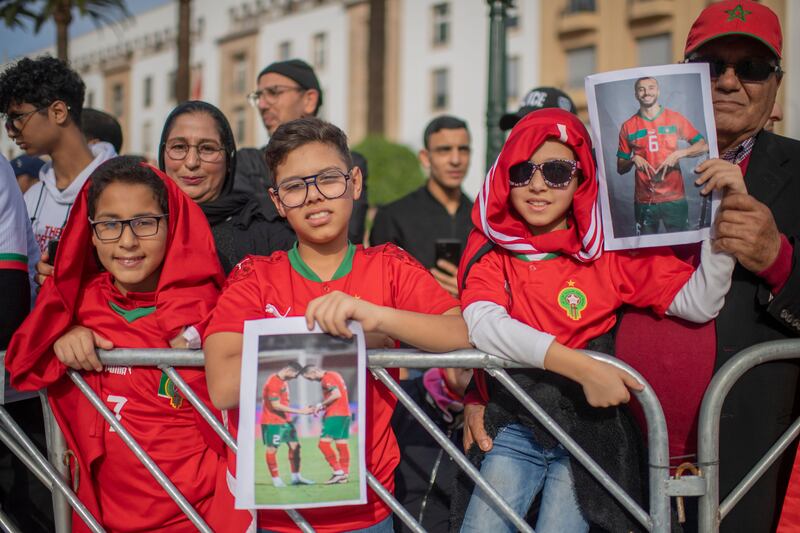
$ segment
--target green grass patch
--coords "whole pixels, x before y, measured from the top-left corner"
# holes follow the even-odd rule
[[[287,486],[283,488],[274,488],[265,458],[265,447],[259,435],[256,441],[254,462],[255,468],[255,503],[261,505],[286,505],[321,502],[334,502],[358,499],[360,476],[358,465],[358,435],[351,435],[349,439],[351,461],[349,481],[343,484],[327,485],[323,484],[332,476],[332,470],[319,449],[317,436],[300,438],[301,467],[300,472],[303,477],[315,482],[315,485],[290,485],[291,477],[288,455],[288,446],[284,443],[277,449],[279,474]]]

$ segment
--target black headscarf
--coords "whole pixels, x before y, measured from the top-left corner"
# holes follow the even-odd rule
[[[245,193],[233,191],[236,166],[236,149],[234,137],[229,123],[223,113],[215,106],[206,102],[193,100],[185,102],[174,108],[167,118],[162,132],[159,147],[158,162],[160,170],[165,171],[165,152],[167,139],[177,117],[189,113],[205,113],[212,117],[216,123],[226,158],[226,169],[222,188],[218,197],[214,200],[198,204],[206,216],[210,225],[213,226],[236,214],[250,201],[250,197]]]

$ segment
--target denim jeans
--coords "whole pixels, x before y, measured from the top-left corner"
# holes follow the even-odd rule
[[[352,530],[347,533],[393,533],[393,515],[390,514],[389,516],[380,522],[366,528],[356,530]],[[274,533],[269,530],[258,528],[258,533]]]
[[[501,429],[494,441],[493,448],[486,454],[480,469],[481,475],[486,479],[520,516],[524,518],[537,494],[542,490],[542,498],[535,530],[538,533],[585,533],[590,528],[581,514],[576,499],[568,453],[560,444],[551,449],[545,449],[538,444],[531,429],[521,424],[512,424]],[[495,509],[480,489],[476,487],[470,500],[460,532],[491,533],[513,532],[517,531],[510,521]]]

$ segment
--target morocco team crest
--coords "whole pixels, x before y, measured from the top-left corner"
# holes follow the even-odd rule
[[[570,319],[577,321],[581,319],[581,313],[587,306],[588,301],[585,293],[575,286],[575,282],[571,280],[567,282],[568,286],[560,291],[558,295],[558,303],[560,307],[564,309]]]
[[[183,407],[183,398],[178,389],[166,374],[162,371],[158,392],[158,397],[168,398],[170,401],[170,406],[176,409]]]

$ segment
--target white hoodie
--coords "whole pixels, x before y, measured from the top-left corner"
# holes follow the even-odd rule
[[[110,143],[98,143],[89,147],[95,156],[93,160],[76,178],[67,188],[61,191],[56,187],[56,181],[52,162],[48,162],[41,167],[39,174],[40,181],[29,189],[24,196],[28,214],[31,219],[34,235],[41,252],[45,251],[49,242],[60,237],[62,229],[65,225],[72,206],[77,196],[84,184],[95,168],[105,161],[118,155]]]

